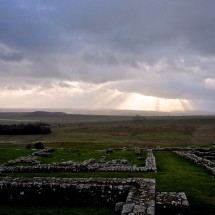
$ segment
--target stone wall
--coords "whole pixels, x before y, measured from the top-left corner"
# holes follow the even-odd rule
[[[139,186],[137,187],[132,187],[129,192],[125,203],[122,208],[121,215],[134,214],[144,214],[151,215],[155,214],[155,180],[153,179],[146,179],[138,182]]]
[[[118,179],[117,178],[111,179],[99,178],[93,179],[91,178],[87,179],[55,178],[15,178],[5,177],[0,179],[0,201],[3,202],[23,202],[22,201],[34,203],[57,203],[73,205],[94,204],[94,205],[115,206],[116,213],[123,215],[151,215],[155,214],[156,204],[160,205],[171,206],[176,212],[181,214],[181,208],[187,208],[189,204],[188,204],[185,193],[155,193],[155,179],[149,179],[138,178]],[[160,214],[158,210],[156,214]]]
[[[192,151],[190,150],[199,149],[197,147],[157,147],[152,150],[154,151]]]
[[[181,157],[185,159],[190,161],[196,165],[201,166],[208,170],[208,172],[212,174],[213,175],[215,175],[215,162],[213,162],[204,158],[198,156],[193,153],[195,152],[189,152],[179,151],[175,151],[176,154]]]
[[[188,211],[189,204],[186,196],[185,193],[181,192],[178,193],[174,192],[156,192],[156,211],[159,211],[159,214],[172,214],[170,215],[177,214],[189,214]]]
[[[152,152],[152,150],[148,149],[147,157],[145,163],[145,167],[147,171],[157,172],[157,170],[155,158]]]
[[[137,165],[129,164],[124,160],[126,159],[117,159],[117,162],[97,162],[92,158],[88,160],[86,160],[82,162],[75,162],[71,161],[63,162],[48,164],[40,164],[32,166],[9,166],[1,165],[0,168],[0,173],[25,173],[38,172],[42,173],[57,172],[146,172],[150,171],[151,172],[155,172],[157,171],[155,158],[153,155],[152,150],[148,150],[147,156],[145,164],[145,167],[138,167]]]
[[[35,178],[31,179],[23,178],[10,178],[0,178],[0,198],[1,202],[4,201],[21,202],[19,201],[31,202],[36,203],[34,202],[58,203],[62,203],[71,205],[84,204],[109,205],[114,205],[118,201],[124,201],[128,194],[129,190],[132,186],[136,186],[135,180],[123,179],[72,179],[66,178],[62,179],[54,178]]]

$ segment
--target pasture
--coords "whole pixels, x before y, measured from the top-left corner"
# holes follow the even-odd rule
[[[45,164],[56,162],[62,162],[72,160],[78,162],[82,162],[87,159],[93,158],[98,161],[105,156],[106,161],[117,159],[127,159],[130,163],[142,166],[147,153],[146,148],[179,147],[201,147],[205,148],[214,147],[215,135],[215,118],[206,116],[192,117],[180,116],[182,117],[145,117],[140,120],[136,120],[132,117],[102,116],[81,117],[79,118],[71,116],[67,117],[22,117],[22,120],[38,120],[38,121],[51,124],[52,130],[51,134],[41,135],[0,135],[0,164],[12,159],[29,155],[34,151],[30,149],[26,149],[27,144],[37,141],[42,141],[45,147],[50,147],[55,148],[50,157],[42,157],[37,159]],[[72,173],[68,172],[62,173],[1,173],[1,177],[35,177],[88,178],[98,177],[111,178],[129,178],[136,177],[156,179],[156,187],[157,191],[178,192],[185,192],[190,203],[189,214],[214,214],[215,208],[215,184],[214,178],[204,169],[178,157],[173,152],[167,152],[153,151],[156,161],[158,172],[133,173],[125,172],[86,172]],[[26,204],[17,205],[15,204],[0,203],[0,214],[84,214],[114,214],[113,208],[96,207],[96,206],[82,208],[78,207],[69,207],[68,205]],[[124,150],[115,151],[110,154],[106,154],[104,150],[110,148],[133,148],[137,146],[141,148],[141,155],[135,155],[134,151]],[[137,160],[141,156],[144,160]],[[12,123],[17,123],[15,119]]]

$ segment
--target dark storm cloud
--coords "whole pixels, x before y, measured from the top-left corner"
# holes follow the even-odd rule
[[[6,85],[3,79],[13,80],[14,85],[22,80],[28,80],[32,79],[40,85],[42,79],[59,80],[81,81],[95,83],[114,82],[110,87],[126,92],[137,92],[147,95],[171,98],[214,98],[214,87],[207,87],[206,79],[214,79],[215,53],[215,12],[215,0],[182,0],[178,1],[166,0],[63,0],[0,0],[0,65],[1,85]]]
[[[95,0],[86,0],[72,1],[64,0],[60,1],[52,0],[43,1],[39,0],[24,0],[11,1],[1,0],[0,15],[0,38],[2,42],[23,47],[27,49],[31,48],[47,50],[48,49],[52,50],[53,46],[64,49],[69,46],[75,50],[85,44],[100,45],[104,45],[120,51],[125,51],[134,54],[144,53],[148,49],[156,50],[171,43],[176,43],[176,47],[179,38],[187,42],[188,47],[180,47],[183,49],[192,48],[200,52],[203,51],[209,54],[214,54],[215,50],[213,39],[215,35],[215,18],[214,14],[215,2],[211,0],[204,1],[198,0],[183,0],[179,1],[161,0],[144,1],[140,0],[131,1],[127,0],[111,0],[107,1]]]
[[[29,52],[33,52],[39,48],[43,48],[43,50],[47,49],[51,49],[51,45],[53,41],[54,33],[52,34],[51,22],[49,21],[49,17],[43,14],[41,14],[37,11],[35,1],[30,1],[14,0],[10,1],[2,0],[0,2],[1,7],[0,8],[0,38],[1,42],[16,47],[23,49],[29,50]]]
[[[1,50],[1,47],[0,49],[0,60],[9,61],[20,61],[24,58],[22,58],[22,54],[14,52],[4,51],[6,50]]]

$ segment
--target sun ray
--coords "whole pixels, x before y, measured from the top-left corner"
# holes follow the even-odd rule
[[[117,106],[117,109],[126,109],[135,110],[154,111],[168,112],[179,111],[188,111],[193,110],[193,106],[191,102],[185,99],[171,99],[155,97],[142,95],[137,93],[129,93],[124,101]]]

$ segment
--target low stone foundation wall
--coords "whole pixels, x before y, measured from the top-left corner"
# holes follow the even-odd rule
[[[23,178],[0,178],[0,201],[12,201],[18,202],[23,201],[28,202],[65,203],[72,205],[83,204],[110,205],[114,205],[118,201],[124,201],[129,191],[132,186],[137,186],[136,180],[122,179],[74,179],[42,178],[35,178],[31,179]]]
[[[139,186],[137,187],[132,187],[129,192],[125,203],[122,208],[121,215],[134,214],[144,214],[151,215],[155,214],[155,180],[153,179],[146,179],[138,182]]]
[[[147,156],[145,164],[145,167],[139,167],[136,165],[130,164],[126,164],[125,160],[123,160],[123,162],[114,163],[108,162],[96,162],[93,158],[82,162],[82,163],[70,161],[66,162],[62,162],[49,164],[40,164],[32,166],[13,166],[13,167],[1,165],[0,168],[0,173],[34,173],[41,172],[39,173],[60,172],[155,172],[157,171],[155,158],[151,150],[148,150]]]
[[[152,150],[149,149],[147,155],[147,157],[145,163],[145,167],[147,170],[148,171],[157,172],[157,170],[155,158],[153,154]]]
[[[200,157],[196,155],[192,152],[177,151],[173,152],[175,153],[179,156],[185,159],[190,161],[196,165],[201,166],[208,170],[208,172],[212,174],[213,175],[215,175],[215,162],[213,162],[204,158]]]
[[[123,215],[154,215],[156,206],[162,206],[174,208],[174,211],[181,214],[181,209],[189,208],[185,193],[155,193],[155,179],[149,179],[136,178],[120,179],[117,178],[111,179],[104,178],[88,179],[52,178],[14,178],[6,177],[4,178],[0,178],[0,202],[30,202],[36,203],[40,202],[53,203],[60,203],[72,205],[95,204],[93,205],[115,206],[116,213]],[[160,211],[156,209],[158,215]]]
[[[156,147],[158,148],[154,148],[153,151],[189,151],[194,150],[199,148],[195,147]]]

